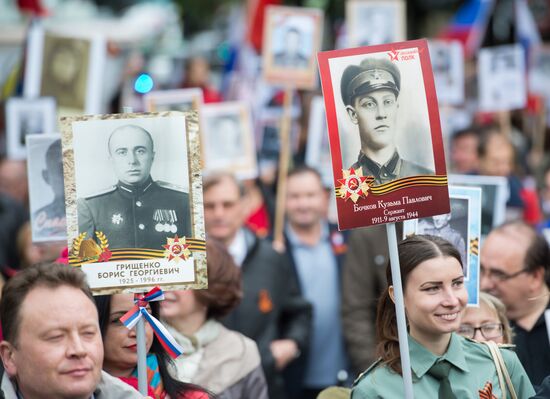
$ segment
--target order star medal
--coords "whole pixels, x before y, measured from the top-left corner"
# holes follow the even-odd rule
[[[177,235],[173,238],[167,238],[167,244],[162,246],[165,248],[164,257],[170,261],[173,259],[178,263],[180,259],[187,260],[191,256],[191,252],[189,249],[189,244],[186,243],[186,237],[179,238]]]
[[[374,179],[372,176],[363,176],[361,168],[356,171],[353,167],[348,170],[342,170],[343,178],[338,180],[339,186],[337,195],[345,200],[351,199],[355,204],[361,197],[365,198],[368,194],[368,190]]]

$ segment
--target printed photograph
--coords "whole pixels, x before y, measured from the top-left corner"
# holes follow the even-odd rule
[[[155,276],[154,281],[138,278],[120,281],[121,286],[152,282],[169,283],[196,283],[193,262],[187,253],[189,243],[204,240],[204,233],[200,187],[201,183],[198,137],[190,138],[190,134],[199,135],[195,116],[178,112],[165,113],[105,115],[62,118],[66,194],[68,206],[67,213],[70,264],[83,265],[84,271],[89,261],[95,268],[89,284],[111,289],[112,279],[102,277],[100,270],[118,270],[130,260],[155,259],[163,269],[162,276],[144,272],[143,276]],[[189,266],[181,269],[172,267],[174,257]],[[146,267],[147,263],[140,263],[141,267]]]
[[[320,9],[312,8],[277,6],[268,6],[264,27],[264,40],[262,52],[262,57],[264,76],[267,81],[273,84],[286,85],[304,89],[313,88],[317,85],[316,62],[315,57],[321,46],[322,34],[323,14]]]
[[[27,157],[26,144],[28,135],[35,134],[52,134],[56,133],[56,103],[54,98],[50,97],[44,97],[33,99],[10,97],[6,103],[6,108],[7,154],[10,159],[24,159]]]
[[[405,3],[401,0],[351,0],[346,2],[346,23],[348,42],[348,47],[368,46],[402,41],[406,39],[406,30]]]
[[[531,55],[529,73],[529,89],[531,92],[540,94],[544,96],[548,99],[550,98],[550,46],[541,46],[533,49]]]
[[[61,138],[60,134],[32,134],[27,137],[27,166],[32,236],[34,242],[65,241],[67,237],[66,228],[65,200],[62,157]]]
[[[446,185],[446,172],[437,101],[434,94],[435,89],[426,40],[413,41],[319,53],[319,60],[328,126],[333,171],[335,176],[342,176],[333,183],[340,193],[339,219],[345,213],[355,228],[359,223],[376,224],[413,218],[417,209],[426,216],[449,212]],[[390,218],[375,200],[377,196],[398,206],[403,205],[397,216]],[[401,204],[403,196],[407,194],[430,198],[431,208],[427,203],[419,204],[415,201],[405,204]],[[350,156],[344,151],[352,144],[356,151]],[[367,216],[363,219],[353,216],[356,212]]]
[[[526,89],[525,68],[525,54],[522,46],[518,44],[516,45],[506,45],[487,48],[482,48],[479,53],[478,64],[479,107],[486,112],[505,111],[522,108],[525,106],[527,99]]]
[[[440,104],[455,105],[461,105],[464,101],[464,92],[465,88],[464,77],[464,57],[461,43],[457,41],[447,41],[431,40],[429,43],[430,54],[436,87],[438,101]]]
[[[204,129],[201,131],[204,157],[204,169],[206,173],[224,170],[233,172],[238,177],[244,179],[253,178],[258,175],[254,138],[249,107],[243,102],[226,102],[214,104],[208,104],[203,107],[202,113]]]

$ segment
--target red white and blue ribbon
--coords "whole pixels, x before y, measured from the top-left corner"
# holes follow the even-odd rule
[[[128,329],[132,329],[137,323],[140,318],[143,317],[149,322],[157,338],[166,351],[172,358],[176,358],[183,353],[183,349],[175,340],[159,320],[158,320],[147,311],[146,307],[148,302],[159,301],[164,300],[164,295],[161,289],[157,286],[144,295],[139,294],[135,294],[134,300],[135,304],[134,307],[121,317],[120,320]]]

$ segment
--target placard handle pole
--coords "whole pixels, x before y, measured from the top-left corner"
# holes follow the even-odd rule
[[[138,389],[141,394],[146,397],[148,393],[147,368],[147,360],[146,362],[147,354],[146,342],[145,327],[145,321],[142,316],[138,321],[136,325],[137,356],[138,358],[137,366],[138,376]]]
[[[140,317],[135,327],[136,329],[137,362],[138,382],[138,390],[142,395],[146,397],[148,393],[147,366],[147,351],[146,344],[145,325],[145,321],[143,317]],[[122,106],[122,113],[132,113],[134,108],[130,106]]]
[[[388,223],[386,226],[392,276],[392,280],[398,332],[399,346],[404,387],[405,399],[414,399],[412,381],[412,376],[411,372],[407,330],[404,307],[403,292],[401,281],[400,265],[398,252],[397,239],[397,235],[395,223]]]
[[[292,88],[288,86],[284,90],[283,111],[280,132],[280,149],[278,170],[277,189],[274,228],[274,246],[277,248],[284,248],[284,239],[283,235],[284,227],[285,205],[286,195],[286,180],[289,167],[290,153],[290,140],[291,118]]]

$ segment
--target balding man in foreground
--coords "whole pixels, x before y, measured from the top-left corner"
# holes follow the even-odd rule
[[[192,236],[188,194],[174,186],[153,180],[150,173],[155,156],[153,139],[148,131],[137,125],[125,125],[115,129],[111,134],[108,141],[108,149],[114,172],[118,180],[117,184],[104,191],[78,201],[78,217],[79,233],[87,232],[86,238],[95,238],[95,231],[103,232],[108,239],[110,248],[138,248],[161,249],[168,237]]]

